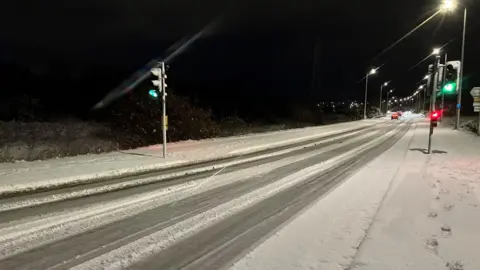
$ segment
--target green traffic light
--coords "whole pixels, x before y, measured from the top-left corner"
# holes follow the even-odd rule
[[[451,83],[447,83],[443,88],[443,92],[446,93],[451,93],[455,91],[456,89],[456,83],[452,82]]]
[[[149,92],[148,92],[150,96],[154,98],[158,98],[159,95],[158,94],[157,90],[151,89],[153,90],[149,90]]]
[[[450,83],[446,85],[445,86],[445,91],[450,92],[451,92],[455,89],[455,85],[454,83]]]

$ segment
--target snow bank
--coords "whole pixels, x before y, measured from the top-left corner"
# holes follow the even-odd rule
[[[134,174],[164,168],[175,165],[179,165],[217,159],[223,157],[232,156],[231,152],[235,150],[235,155],[241,155],[260,150],[257,146],[268,147],[269,143],[280,147],[279,141],[284,145],[290,143],[292,139],[304,138],[304,140],[312,139],[312,136],[322,137],[333,132],[342,132],[383,122],[383,120],[369,120],[319,127],[298,129],[289,131],[221,139],[194,142],[190,141],[168,144],[168,159],[162,159],[162,146],[153,146],[134,150],[96,155],[89,155],[63,158],[54,160],[30,162],[23,162],[8,164],[0,164],[0,191],[7,192],[13,192],[17,190],[27,190],[33,188],[47,188],[73,182],[89,181],[129,174]]]
[[[409,132],[392,148],[387,151],[312,206],[237,262],[232,269],[324,269],[334,270],[339,269],[346,269],[350,264],[381,202],[404,157],[413,132]]]

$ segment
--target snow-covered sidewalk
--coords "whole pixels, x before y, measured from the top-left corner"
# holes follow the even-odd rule
[[[166,159],[162,158],[162,146],[158,145],[134,150],[95,155],[87,155],[42,161],[7,163],[0,164],[0,186],[23,186],[33,184],[37,186],[45,183],[72,181],[85,180],[164,168],[177,165],[183,165],[196,162],[249,153],[330,135],[362,127],[370,126],[386,121],[383,119],[350,122],[325,126],[273,132],[199,141],[189,141],[172,143],[167,146],[168,154]]]
[[[396,144],[309,208],[237,262],[231,269],[314,269],[337,270],[346,269],[379,270],[407,269],[411,270],[468,269],[480,269],[480,259],[478,245],[480,239],[480,137],[460,131],[455,131],[448,127],[440,127],[435,130],[433,143],[434,155],[425,155],[422,150],[427,147],[428,133],[428,123],[424,120],[418,120],[415,128],[410,131]]]
[[[456,270],[465,269],[480,269],[480,256],[478,244],[480,243],[480,138],[475,135],[453,130],[449,127],[440,127],[435,130],[432,143],[433,155],[424,155],[423,150],[427,145],[428,124],[419,124],[405,161],[400,169],[386,198],[377,215],[371,228],[356,257],[353,269],[366,269],[370,270],[391,269],[431,270],[446,269]]]

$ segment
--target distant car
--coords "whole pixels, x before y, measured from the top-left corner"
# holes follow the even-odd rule
[[[400,118],[402,116],[402,112],[400,111],[397,112],[397,113]]]
[[[391,120],[395,120],[393,119],[398,120],[399,118],[399,114],[396,112],[392,112],[391,116]]]

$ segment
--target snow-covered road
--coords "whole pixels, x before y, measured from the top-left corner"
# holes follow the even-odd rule
[[[335,208],[335,192],[344,188],[343,182],[361,168],[379,157],[399,140],[403,140],[411,125],[409,121],[389,121],[361,131],[356,131],[333,140],[325,139],[272,156],[246,163],[220,167],[216,171],[175,177],[168,181],[157,181],[161,176],[149,175],[147,181],[145,176],[118,182],[113,181],[0,200],[0,269],[112,269],[128,267],[135,269],[214,269],[233,266],[238,269],[245,269],[252,261],[242,264],[250,255],[239,261],[242,256],[262,249],[262,245],[269,245],[269,238],[286,224],[294,225],[295,217],[310,206],[318,204],[319,199]],[[382,188],[366,194],[371,202],[381,197]],[[349,197],[342,197],[347,205],[363,203],[359,194],[347,203]],[[345,220],[343,230],[349,230],[354,218]],[[323,216],[330,220],[336,216],[331,211]],[[328,230],[331,222],[325,222],[323,230]],[[357,187],[361,193],[365,192],[357,182]],[[353,238],[358,242],[358,235],[352,232]],[[286,254],[279,252],[278,256],[285,258]],[[338,205],[339,209],[352,209]],[[338,216],[339,221],[344,221],[343,216]],[[134,182],[126,186],[114,186]],[[74,197],[68,194],[81,194]],[[333,236],[341,232],[337,230]]]

